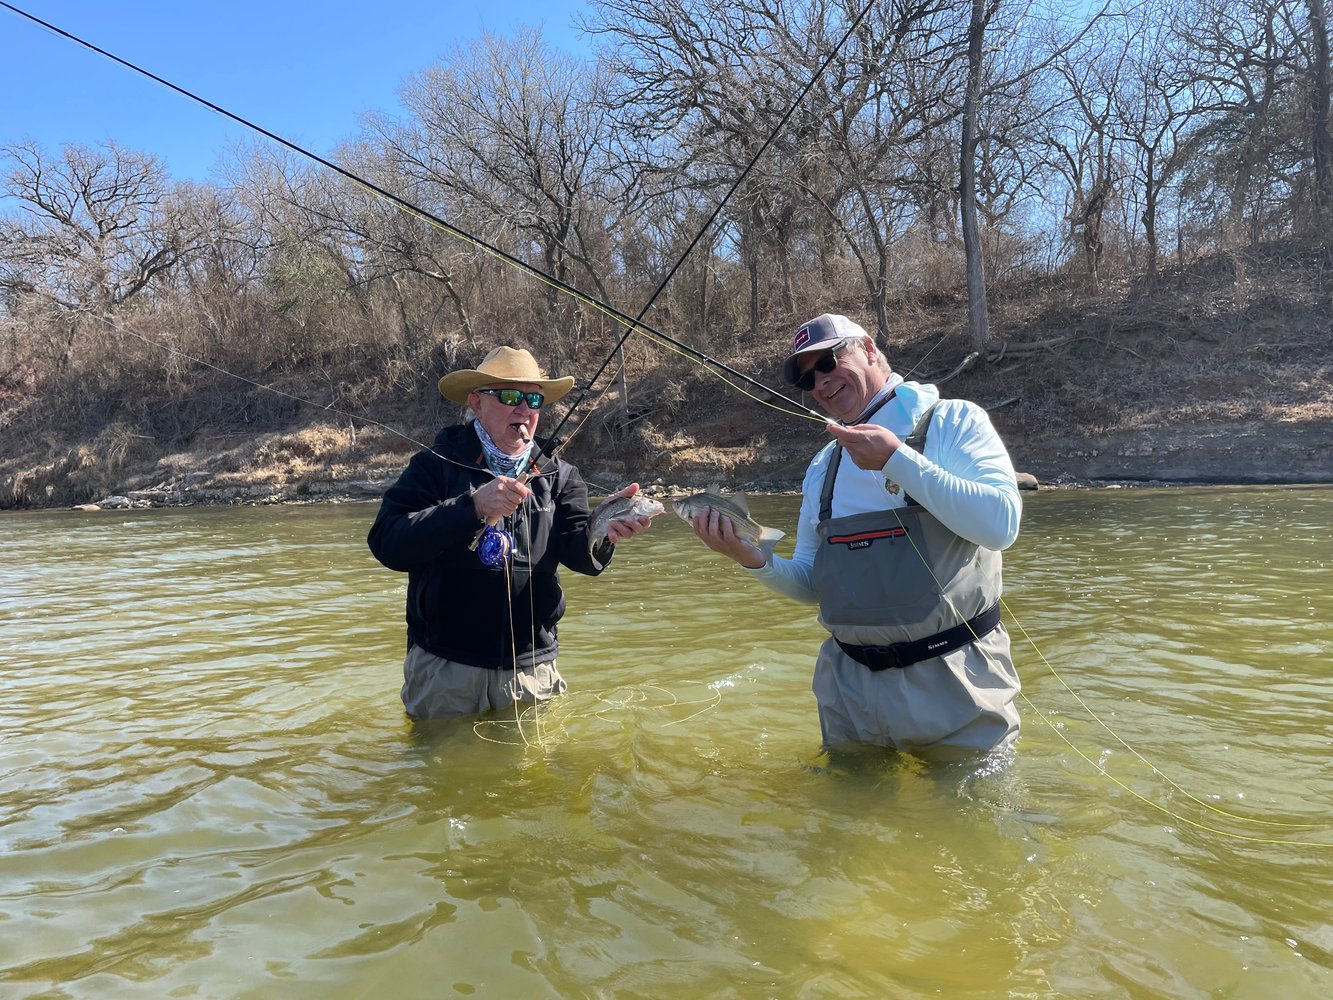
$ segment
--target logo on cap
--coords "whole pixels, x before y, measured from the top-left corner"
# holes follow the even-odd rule
[[[797,351],[806,345],[810,339],[810,329],[808,325],[800,329],[794,339],[792,350],[793,352]]]

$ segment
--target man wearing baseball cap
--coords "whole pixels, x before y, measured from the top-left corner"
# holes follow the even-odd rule
[[[711,511],[696,516],[694,530],[709,548],[729,556],[774,590],[803,603],[819,604],[819,621],[829,633],[816,661],[813,684],[825,746],[869,742],[929,756],[1010,746],[1017,737],[1020,722],[1014,703],[1021,687],[1011,659],[1009,635],[1000,620],[1001,552],[1017,539],[1022,504],[1010,456],[983,408],[968,401],[942,399],[936,386],[902,380],[862,326],[839,314],[822,314],[799,327],[782,366],[787,382],[810,395],[835,422],[828,427],[834,439],[813,458],[806,472],[794,552],[790,559],[768,554],[738,537],[727,517]]]
[[[610,521],[606,537],[592,539],[587,485],[575,465],[545,453],[550,444],[535,437],[542,407],[565,396],[573,388],[573,377],[549,378],[528,350],[502,346],[490,352],[477,367],[447,373],[437,385],[443,397],[468,408],[466,421],[441,429],[432,446],[417,453],[384,498],[367,540],[373,554],[387,568],[408,573],[406,610],[408,647],[401,696],[408,715],[415,719],[440,719],[503,709],[519,701],[541,701],[563,693],[568,687],[557,668],[557,624],[566,606],[556,569],[560,566],[595,577],[610,563],[616,544],[648,528],[651,517],[632,514]],[[632,483],[613,497],[633,498],[639,486]],[[502,533],[481,544],[488,526]]]

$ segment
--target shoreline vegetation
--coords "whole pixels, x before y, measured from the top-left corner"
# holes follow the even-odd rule
[[[895,368],[909,378],[938,383],[945,395],[974,399],[989,410],[1029,488],[1205,484],[1314,484],[1333,482],[1333,286],[1327,248],[1286,242],[1244,256],[1209,259],[1179,273],[1168,271],[1150,294],[1125,286],[1118,295],[1080,293],[1075,280],[1042,288],[998,286],[992,316],[1006,356],[955,371],[968,348],[958,325],[964,296],[912,309],[910,324],[880,341]],[[230,400],[185,437],[145,434],[123,419],[64,424],[71,398],[43,399],[41,387],[0,397],[0,508],[134,507],[375,499],[439,427],[462,417],[434,388],[441,370],[420,371],[405,387],[363,397],[373,422],[321,406],[317,381],[341,376],[325,371],[284,379],[279,397],[255,385],[224,380],[210,391]],[[794,493],[811,456],[827,439],[821,424],[786,414],[736,393],[699,365],[686,365],[632,341],[626,347],[626,388],[590,394],[565,429],[563,454],[580,466],[594,493],[610,492],[634,480],[658,495],[721,483],[727,491]],[[775,331],[731,359],[764,383],[778,386],[784,336]],[[81,406],[112,414],[134,403],[134,392],[155,390],[135,383],[120,397],[114,387],[80,386]],[[625,423],[620,392],[640,407]],[[553,409],[540,430],[550,430],[564,411]],[[1049,345],[1034,354],[1021,349],[1032,343]]]
[[[1333,56],[1325,4],[1227,6],[1212,0],[1135,0],[1035,17],[1026,5],[868,5],[853,26],[844,5],[730,0],[595,0],[588,5],[586,57],[554,49],[536,28],[475,39],[406,78],[392,112],[369,111],[330,164],[261,142],[230,152],[211,181],[176,183],[156,156],[109,142],[49,150],[28,139],[0,136],[0,509],[148,502],[306,501],[389,480],[459,412],[435,391],[441,374],[475,364],[499,343],[529,348],[552,375],[573,375],[578,390],[542,418],[548,434],[577,399],[560,453],[606,492],[630,483],[768,491],[794,489],[826,435],[823,424],[752,385],[782,387],[781,361],[799,324],[823,312],[845,313],[873,334],[898,373],[985,407],[1021,471],[1044,483],[1333,482]]]
[[[914,327],[880,341],[895,368],[909,378],[940,383],[943,395],[975,399],[989,410],[1029,488],[1217,484],[1315,484],[1333,482],[1333,295],[1328,251],[1321,246],[1281,244],[1247,256],[1245,287],[1237,288],[1232,258],[1203,261],[1184,273],[1167,273],[1152,294],[1082,295],[1066,287],[998,288],[993,320],[1009,356],[952,373],[968,348],[957,326],[962,297],[913,311]],[[237,397],[184,439],[143,434],[121,418],[85,429],[62,423],[52,400],[10,392],[0,400],[0,508],[102,508],[324,502],[376,499],[438,428],[462,416],[434,390],[439,371],[421,371],[405,391],[365,398],[372,421],[292,399],[318,397],[317,386],[288,379],[281,385],[283,412],[248,420],[244,413],[272,403],[268,390],[244,383],[216,387]],[[680,365],[636,344],[626,351],[627,389],[589,395],[566,428],[563,454],[580,466],[594,493],[610,492],[634,480],[658,496],[720,484],[729,492],[795,493],[810,457],[828,439],[821,425],[746,399],[698,365]],[[763,383],[778,386],[783,336],[776,332],[746,349],[744,367]],[[111,392],[89,401],[97,387],[82,386],[83,404],[113,413],[132,402]],[[625,425],[619,391],[628,391],[641,408]],[[1023,343],[1054,343],[1035,354],[1022,352]],[[564,411],[553,410],[540,429],[549,431]],[[922,370],[912,362],[925,354],[937,363]]]

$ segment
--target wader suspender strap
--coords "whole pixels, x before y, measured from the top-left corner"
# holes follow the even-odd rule
[[[922,639],[879,646],[857,646],[836,640],[838,645],[849,657],[875,671],[909,666],[920,661],[943,655],[965,646],[993,631],[1001,622],[1001,610],[998,603],[967,621]],[[830,517],[833,488],[843,449],[836,444],[821,492],[819,517],[822,522]],[[936,403],[926,411],[903,443],[917,451],[923,450]],[[919,502],[905,494],[905,506],[920,506]]]
[[[841,445],[835,444],[821,490],[819,516],[820,521],[827,520],[831,515],[831,508],[834,486],[843,451]],[[919,452],[923,450],[932,416],[938,405],[938,401],[926,411],[903,443]],[[876,412],[893,397],[895,393],[891,393],[862,419],[862,423]],[[921,506],[910,495],[904,494],[905,506]]]

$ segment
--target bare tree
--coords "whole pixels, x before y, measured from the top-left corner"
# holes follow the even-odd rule
[[[832,276],[839,242],[862,282],[881,331],[888,329],[888,301],[904,227],[930,216],[932,226],[947,218],[954,198],[953,166],[934,155],[958,103],[948,93],[958,88],[950,69],[960,31],[954,0],[893,0],[869,6],[855,0],[813,0],[799,5],[770,0],[738,5],[720,0],[671,0],[648,7],[625,0],[602,0],[593,28],[614,40],[613,63],[622,82],[618,94],[629,127],[663,157],[656,167],[689,178],[699,191],[716,200],[752,161],[756,164],[726,217],[729,234],[719,240],[720,253],[733,246],[749,275],[751,334],[758,332],[762,287],[774,287],[781,311],[789,314],[797,298],[796,275]],[[796,97],[826,62],[826,70],[798,105]],[[865,18],[844,43],[846,28],[865,11]],[[766,280],[765,267],[777,271],[777,283]],[[774,132],[786,111],[792,112],[784,127]]]
[[[254,239],[251,222],[232,189],[208,185],[187,184],[178,189],[183,210],[194,216],[199,231],[210,234],[195,254],[171,275],[182,314],[192,316],[191,324],[177,324],[182,330],[193,329],[207,342],[216,344],[257,332],[263,300],[264,250],[262,242]]]
[[[974,352],[985,349],[990,339],[986,298],[985,275],[977,214],[976,172],[977,122],[980,111],[984,65],[983,54],[986,28],[995,8],[985,0],[972,0],[967,36],[967,73],[962,115],[960,162],[960,198],[961,226],[966,258],[966,282],[968,291],[970,340]]]
[[[1125,53],[1108,34],[1100,33],[1058,60],[1056,66],[1066,84],[1070,106],[1060,125],[1052,129],[1048,137],[1047,163],[1065,179],[1065,202],[1063,216],[1067,224],[1070,245],[1082,255],[1090,288],[1095,292],[1099,289],[1102,259],[1105,248],[1104,224],[1109,206],[1118,189],[1123,171],[1115,154],[1114,121],[1115,100]]]
[[[351,341],[346,335],[349,328],[366,328],[375,318],[366,265],[344,223],[342,208],[330,208],[349,194],[331,172],[296,160],[283,153],[259,149],[244,167],[240,195],[255,223],[255,240],[263,246],[264,278],[275,317],[273,339],[281,332],[287,335],[286,361],[308,360],[326,350],[343,350]]]
[[[1333,222],[1333,135],[1330,131],[1330,105],[1333,88],[1333,68],[1330,64],[1330,31],[1325,0],[1307,0],[1309,39],[1308,54],[1311,125],[1310,140],[1313,171],[1314,210],[1310,230],[1326,237]]]
[[[969,308],[969,332],[972,349],[978,355],[990,346],[983,245],[978,217],[978,153],[1006,154],[987,158],[991,217],[998,218],[997,205],[1013,200],[1028,185],[1031,171],[1024,166],[1025,150],[1039,141],[1031,130],[1050,113],[1029,100],[1038,79],[1051,65],[1068,64],[1067,54],[1104,18],[1105,6],[1092,13],[1089,21],[1068,28],[1059,16],[1048,14],[1043,20],[1045,32],[1027,32],[1026,25],[1034,7],[1030,2],[1010,4],[1003,0],[971,0],[965,43],[966,83],[961,114],[959,185],[960,222],[964,245]],[[990,165],[1003,162],[1011,168],[1007,186],[994,183],[1001,175]],[[984,114],[992,130],[983,136],[978,124]]]
[[[836,64],[841,72],[831,80],[825,124],[809,154],[828,166],[841,183],[825,185],[832,194],[819,200],[834,218],[859,269],[881,333],[889,329],[888,301],[895,281],[894,269],[903,267],[901,240],[910,227],[918,228],[930,239],[952,236],[957,189],[956,158],[947,152],[959,101],[953,63],[961,28],[948,3],[886,4],[851,41]]]
[[[3,192],[18,201],[20,208],[0,219],[0,290],[9,302],[28,297],[47,304],[63,316],[64,336],[55,368],[62,370],[70,363],[83,315],[104,316],[139,295],[196,255],[208,242],[208,231],[174,194],[163,168],[153,156],[127,151],[112,143],[96,149],[69,145],[55,158],[31,142],[0,147],[8,168],[3,181]]]
[[[475,263],[476,253],[456,238],[436,229],[424,218],[366,187],[332,173],[262,156],[252,163],[246,187],[256,210],[279,248],[289,241],[299,254],[321,259],[337,274],[342,289],[366,319],[373,318],[383,299],[396,318],[403,346],[410,355],[430,348],[441,303],[436,303],[436,293],[443,293],[446,312],[451,312],[464,342],[474,341],[473,325],[461,274]],[[341,149],[339,161],[353,173],[398,196],[405,205],[429,204],[439,210],[438,198],[428,199],[414,189],[413,179],[403,177],[380,151],[365,145]],[[458,222],[469,225],[454,212],[443,211]]]
[[[609,297],[613,264],[610,237],[629,201],[607,153],[613,140],[602,75],[551,49],[537,32],[524,30],[511,40],[488,36],[414,77],[401,94],[410,119],[398,127],[382,120],[373,124],[386,158],[428,205],[441,199],[484,221],[488,237],[521,253],[527,245],[536,248],[541,269],[575,288],[590,284],[601,298]],[[555,288],[547,288],[547,306],[553,317],[563,303]]]
[[[1132,165],[1132,175],[1125,178],[1136,183],[1141,209],[1139,215],[1147,251],[1146,278],[1149,289],[1157,280],[1159,262],[1159,217],[1164,187],[1177,167],[1185,149],[1185,133],[1198,118],[1199,89],[1184,71],[1179,38],[1171,24],[1169,12],[1162,0],[1155,0],[1151,5],[1140,7],[1115,22],[1121,54],[1113,86],[1109,90],[1115,139],[1127,150],[1126,162]]]
[[[826,35],[832,3],[818,2],[794,9],[778,0],[758,0],[741,6],[721,0],[665,0],[648,6],[631,0],[601,0],[588,29],[608,39],[607,59],[618,83],[611,99],[619,110],[617,124],[643,147],[642,168],[656,174],[677,173],[713,207],[752,161],[757,165],[724,216],[727,229],[717,240],[724,253],[729,247],[740,259],[749,274],[749,327],[752,336],[759,332],[763,265],[771,259],[779,273],[778,291],[787,310],[793,306],[793,250],[801,228],[799,174],[791,155],[804,152],[819,116],[798,113],[759,162],[755,158],[829,47]]]
[[[1176,30],[1185,41],[1189,73],[1204,89],[1196,109],[1208,118],[1194,137],[1191,152],[1219,175],[1214,179],[1226,193],[1225,226],[1231,240],[1257,241],[1267,225],[1264,206],[1277,207],[1285,203],[1284,190],[1290,182],[1291,150],[1291,117],[1296,76],[1296,23],[1301,10],[1297,0],[1197,0],[1176,13]]]

